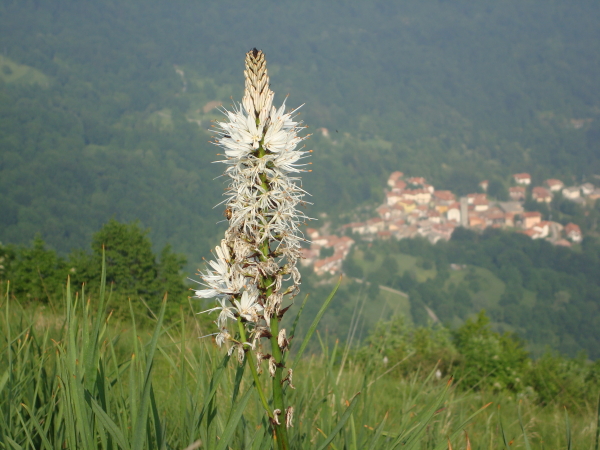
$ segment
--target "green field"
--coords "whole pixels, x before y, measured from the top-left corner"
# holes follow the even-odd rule
[[[35,68],[15,62],[5,56],[0,55],[0,80],[1,80],[7,83],[30,84],[37,84],[43,87],[48,87],[50,83],[50,78]]]

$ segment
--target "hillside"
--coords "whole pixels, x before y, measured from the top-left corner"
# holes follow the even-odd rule
[[[600,107],[599,77],[600,7],[593,1],[507,1],[491,5],[460,1],[411,1],[403,3],[342,1],[334,4],[259,1],[247,6],[228,1],[205,5],[185,0],[172,2],[129,0],[118,2],[105,0],[84,3],[72,1],[28,2],[4,1],[0,3],[0,48],[3,54],[0,75],[0,241],[28,243],[36,232],[61,253],[85,245],[92,233],[113,216],[119,220],[140,219],[158,247],[170,240],[176,250],[188,254],[193,266],[215,241],[220,212],[212,210],[222,186],[212,181],[221,169],[208,163],[216,158],[206,130],[219,113],[209,106],[241,98],[243,53],[251,46],[263,47],[269,60],[272,84],[280,102],[289,91],[288,106],[305,103],[303,119],[313,129],[314,172],[305,177],[305,186],[314,196],[313,216],[326,210],[335,215],[367,201],[379,200],[383,180],[391,166],[421,175],[459,194],[473,190],[478,182],[526,169],[537,179],[550,176],[579,179],[599,173]]]

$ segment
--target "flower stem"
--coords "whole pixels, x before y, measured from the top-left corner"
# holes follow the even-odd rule
[[[258,393],[264,408],[268,415],[270,419],[273,419],[273,413],[270,408],[262,387],[257,370],[256,364],[254,360],[253,353],[250,351],[246,351],[246,356],[249,360],[250,364],[250,368],[254,379],[256,389]],[[238,326],[240,334],[240,339],[242,343],[247,342],[245,330],[244,326],[242,322],[241,317],[238,317]]]
[[[289,446],[285,416],[286,412],[284,402],[284,397],[282,385],[282,378],[283,360],[281,350],[278,345],[279,323],[278,315],[274,315],[271,319],[270,323],[271,333],[271,347],[272,355],[276,362],[275,376],[273,378],[273,400],[274,408],[281,410],[281,419],[279,425],[273,424],[278,438],[277,442],[280,449],[283,450],[288,450]]]
[[[285,416],[284,396],[282,386],[282,377],[283,359],[281,350],[278,345],[279,321],[276,310],[270,320],[271,344],[271,352],[276,364],[276,368],[272,383],[273,389],[273,403],[274,409],[279,409],[281,420],[277,417],[272,417],[272,425],[274,429],[274,439],[276,442],[279,450],[289,450],[289,444]],[[272,292],[272,287],[273,281],[272,277],[266,276],[263,281],[264,293],[266,298],[269,298]],[[261,246],[260,260],[265,261],[268,259],[270,251],[270,244],[269,240],[265,240]],[[271,189],[265,172],[259,175],[262,189],[267,192]],[[263,145],[263,141],[261,141],[257,150],[256,157],[261,158],[265,156],[266,152]],[[257,124],[259,123],[257,118]]]

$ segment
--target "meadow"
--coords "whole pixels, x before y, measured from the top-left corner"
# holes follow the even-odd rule
[[[24,307],[7,291],[3,298],[0,328],[2,336],[0,390],[0,449],[196,449],[268,449],[274,444],[245,360],[242,366],[209,338],[198,339],[206,333],[198,315],[182,306],[179,318],[164,322],[166,298],[148,325],[138,327],[133,306],[130,319],[111,317],[110,296],[103,282],[97,294],[74,293],[67,284],[63,310],[53,313],[47,308]],[[297,407],[294,427],[290,429],[290,446],[295,449],[460,449],[464,448],[481,449],[598,449],[598,412],[595,394],[568,411],[557,403],[541,406],[532,395],[457,388],[457,383],[432,371],[414,367],[408,376],[395,370],[400,364],[385,366],[376,351],[366,358],[340,342],[329,348],[317,331],[312,337],[322,342],[321,351],[295,359],[294,390],[287,389],[288,400]]]

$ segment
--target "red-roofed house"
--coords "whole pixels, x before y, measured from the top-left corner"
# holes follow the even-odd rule
[[[368,232],[375,234],[379,231],[383,231],[383,230],[385,226],[385,222],[380,218],[372,218],[367,221],[366,224]]]
[[[521,185],[527,185],[531,184],[531,178],[530,174],[526,173],[521,173],[513,175],[514,182]]]
[[[552,200],[552,196],[551,192],[547,189],[543,187],[534,187],[532,190],[532,198],[538,202],[543,202],[550,203]]]
[[[551,223],[547,221],[541,221],[541,222],[533,226],[534,231],[536,231],[536,232],[540,238],[544,238],[548,236],[550,231],[550,225]]]
[[[479,201],[483,200],[487,200],[487,195],[483,193],[473,193],[467,195],[468,203],[469,205],[473,205],[476,200],[480,200]]]
[[[564,231],[566,235],[571,241],[576,242],[581,242],[582,240],[582,234],[579,226],[573,223],[569,223],[564,227]]]
[[[316,261],[314,265],[314,272],[318,275],[322,275],[328,273],[333,275],[334,274],[341,271],[343,259],[343,254],[335,252],[333,256],[324,259]]]
[[[457,201],[455,196],[451,191],[447,190],[436,190],[433,194],[433,200],[436,204],[449,205]]]
[[[377,214],[384,220],[389,220],[391,216],[391,211],[392,211],[390,207],[386,205],[380,205],[376,210]]]
[[[469,220],[469,226],[472,227],[476,227],[485,228],[485,220],[479,215],[475,213],[470,213],[468,218]]]
[[[401,191],[405,189],[407,185],[406,182],[405,182],[401,180],[397,180],[393,186],[393,190],[397,190]]]
[[[546,186],[550,189],[551,192],[555,192],[559,191],[564,187],[564,183],[560,180],[556,179],[549,179],[545,181]]]
[[[501,227],[505,225],[505,213],[501,209],[497,207],[493,207],[486,211],[481,214],[481,217],[485,219],[486,225],[491,226],[499,226]]]
[[[489,203],[487,199],[479,197],[474,199],[473,203],[474,209],[475,211],[480,212],[487,211],[489,207]]]
[[[422,186],[426,184],[426,182],[425,178],[421,177],[412,177],[407,180],[408,185],[409,184],[420,186]]]
[[[407,200],[412,200],[421,205],[428,204],[431,199],[431,193],[424,189],[415,189],[413,190],[408,190],[404,191],[403,198]]]
[[[535,225],[539,224],[540,223],[542,218],[542,214],[539,212],[522,212],[521,216],[523,220],[523,228],[526,229],[530,229]]]
[[[526,191],[525,187],[521,186],[516,186],[518,187],[510,187],[509,190],[509,195],[511,199],[517,201],[524,200],[525,198]]]
[[[441,216],[439,212],[435,210],[430,210],[427,212],[427,216],[430,222],[432,222],[438,224],[441,222]]]
[[[404,195],[399,192],[394,191],[390,192],[386,192],[386,201],[388,206],[392,206],[399,202],[403,197],[403,196]]]
[[[394,186],[398,180],[399,180],[405,175],[401,172],[399,171],[395,171],[389,176],[388,180],[388,184],[390,187],[394,187]]]

